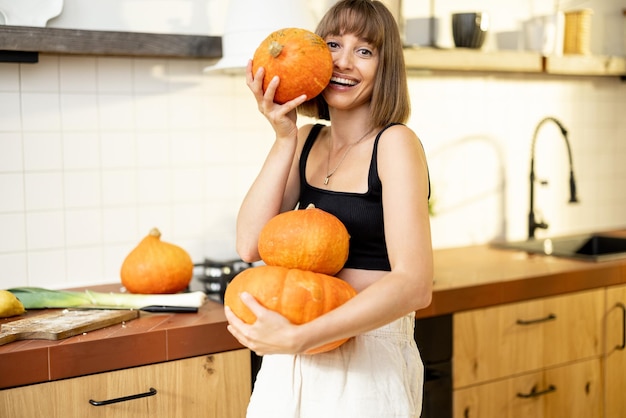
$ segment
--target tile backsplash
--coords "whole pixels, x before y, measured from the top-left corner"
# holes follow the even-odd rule
[[[161,230],[163,239],[186,248],[196,262],[206,257],[225,259],[235,257],[234,239],[237,208],[272,142],[273,134],[246,87],[243,76],[203,74],[207,61],[189,60],[59,56],[41,54],[39,64],[0,64],[0,287],[25,286],[64,287],[117,282],[123,257],[155,226]],[[552,77],[516,74],[438,73],[410,75],[413,111],[410,124],[422,140],[429,159],[435,214],[432,219],[434,248],[485,243],[495,238],[525,239],[528,209],[530,149],[535,126],[545,115],[559,118],[569,131],[580,204],[568,205],[568,163],[563,139],[554,125],[546,124],[538,133],[535,161],[537,176],[549,180],[548,186],[536,186],[536,207],[551,228],[536,233],[543,236],[626,226],[626,83],[616,78],[576,77]]]

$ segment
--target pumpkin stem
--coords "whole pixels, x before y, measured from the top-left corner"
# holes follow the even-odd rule
[[[272,57],[277,58],[280,54],[284,46],[280,44],[280,43],[276,41],[272,41],[270,44],[269,48],[269,52]]]
[[[155,227],[150,230],[149,235],[158,238],[160,238],[161,234],[158,228]]]
[[[315,205],[312,203],[310,203],[306,208],[306,209],[310,209],[315,208]]]

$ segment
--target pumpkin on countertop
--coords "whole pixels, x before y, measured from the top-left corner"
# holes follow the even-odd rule
[[[150,232],[128,255],[122,264],[121,273],[121,282],[130,293],[155,294],[165,294],[178,293],[187,287],[193,275],[193,263],[188,253],[180,247],[160,240],[161,234],[157,228],[153,228]]]
[[[234,314],[249,325],[256,321],[256,317],[243,303],[240,298],[241,293],[245,291],[251,294],[261,305],[286,317],[291,323],[299,325],[310,321],[338,307],[356,295],[356,291],[345,281],[328,275],[297,269],[293,269],[277,266],[258,266],[241,271],[229,284],[226,289],[224,301],[225,305],[230,307]],[[344,343],[348,339],[342,339],[307,351],[306,354],[315,354],[332,350]]]
[[[262,229],[259,236],[258,247],[259,255],[266,264],[311,271],[330,275],[334,275],[342,269],[348,257],[350,237],[345,226],[336,216],[310,205],[305,210],[293,210],[281,213],[270,219]]]
[[[305,29],[295,28],[284,28],[271,33],[258,47],[253,55],[252,70],[254,75],[260,66],[265,69],[263,84],[263,91],[265,91],[270,82],[277,74],[280,78],[280,83],[273,98],[276,103],[283,104],[303,94],[307,94],[307,99],[311,99],[317,96],[328,84],[332,76],[333,64],[331,54],[325,41],[318,35]]]

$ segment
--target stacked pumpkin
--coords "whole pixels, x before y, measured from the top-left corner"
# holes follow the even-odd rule
[[[266,265],[246,269],[235,277],[227,287],[224,301],[240,319],[249,324],[256,322],[256,317],[243,303],[240,298],[241,292],[248,292],[263,306],[284,316],[291,322],[299,325],[310,321],[336,308],[354,296],[356,292],[347,282],[332,276],[341,270],[347,259],[349,246],[349,235],[343,223],[333,215],[311,205],[306,210],[295,210],[278,214],[266,224],[260,233],[258,246],[259,254]],[[332,350],[348,340],[344,339],[309,350],[306,354],[314,354]]]

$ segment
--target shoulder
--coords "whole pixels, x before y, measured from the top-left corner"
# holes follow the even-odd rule
[[[421,143],[415,132],[407,126],[403,124],[396,124],[385,128],[384,128],[380,134],[379,141],[379,152],[386,153],[390,153],[401,152],[407,148],[414,148],[416,147],[421,148]]]

